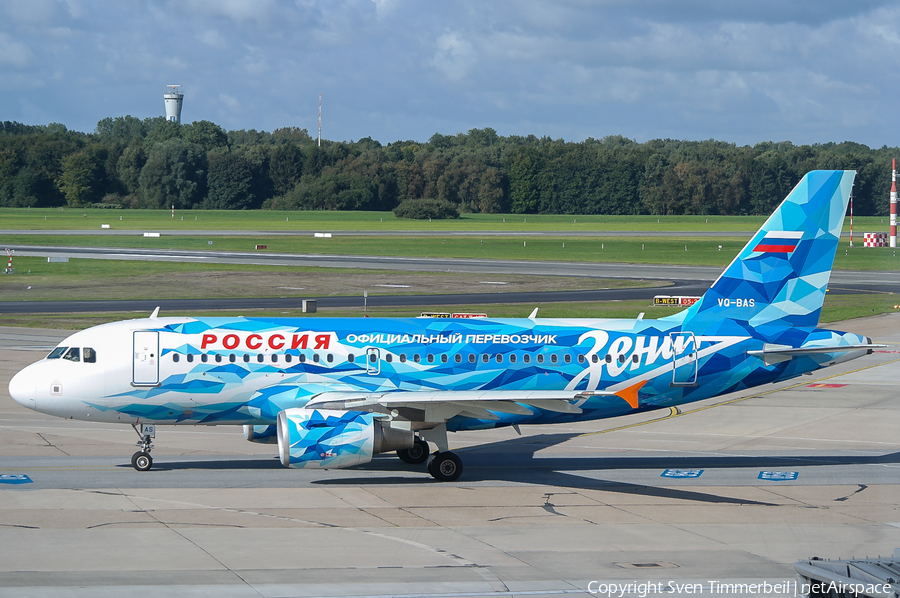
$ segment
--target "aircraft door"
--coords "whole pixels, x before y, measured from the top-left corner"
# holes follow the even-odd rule
[[[157,385],[159,381],[159,333],[155,331],[134,331],[133,336],[133,385]]]
[[[370,347],[366,349],[366,355],[367,375],[376,375],[380,374],[380,368],[381,364],[380,355],[380,350],[377,348]]]
[[[671,387],[688,387],[697,385],[698,368],[696,338],[693,333],[686,332],[669,333],[673,355],[673,377]]]

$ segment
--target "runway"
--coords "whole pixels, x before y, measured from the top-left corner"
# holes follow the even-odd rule
[[[700,583],[705,595],[717,596],[713,582],[785,583],[784,591],[746,594],[794,596],[792,562],[815,555],[826,558],[889,554],[900,542],[900,437],[900,314],[890,314],[828,326],[871,336],[890,348],[799,380],[685,406],[680,414],[663,411],[599,422],[522,428],[522,437],[510,429],[452,434],[450,444],[466,465],[462,479],[452,484],[437,483],[421,469],[385,455],[360,468],[326,471],[288,470],[278,464],[273,446],[247,443],[237,428],[165,427],[157,432],[154,470],[139,474],[128,463],[135,437],[131,428],[62,420],[28,411],[8,398],[7,383],[14,371],[39,358],[66,333],[0,328],[0,476],[28,476],[29,483],[0,483],[0,596],[116,597],[139,592],[162,596],[420,596],[588,596],[602,584],[660,584],[650,595],[686,594],[684,583]],[[640,596],[636,585],[622,596]]]
[[[298,297],[264,298],[250,297],[244,298],[106,300],[18,301],[0,301],[0,313],[72,313],[130,311],[151,311],[157,307],[166,312],[187,310],[292,309],[301,310],[303,299],[315,299],[319,308],[362,307],[364,299],[360,296],[304,296]],[[421,306],[426,305],[470,305],[520,303],[535,304],[555,302],[606,301],[644,299],[650,301],[656,295],[701,295],[709,286],[699,281],[683,281],[677,284],[654,287],[565,291],[437,294],[425,295],[370,295],[366,300],[369,307]]]
[[[212,251],[47,246],[9,245],[16,255],[46,257],[51,256],[96,259],[194,262],[230,264],[321,267],[434,272],[458,272],[478,274],[496,273],[597,278],[640,278],[652,280],[671,280],[714,281],[724,268],[716,266],[694,266],[622,263],[602,263],[518,260],[502,260],[459,258],[368,256],[362,255],[297,254],[291,253]],[[831,277],[832,286],[863,286],[895,290],[900,286],[900,271],[867,271],[833,270]]]

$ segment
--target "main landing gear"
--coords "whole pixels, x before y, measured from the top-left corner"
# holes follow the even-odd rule
[[[462,472],[462,463],[458,456],[449,451],[438,451],[429,457],[427,465],[428,472],[438,481],[452,482],[458,479]]]
[[[135,444],[142,449],[133,454],[131,460],[132,467],[138,471],[149,471],[152,467],[153,461],[150,452],[153,447],[151,439],[155,436],[155,426],[146,424],[142,424],[139,431],[138,424],[132,424],[133,428],[141,440]]]
[[[448,450],[438,451],[429,455],[429,444],[423,439],[416,435],[413,447],[397,451],[398,457],[404,462],[415,465],[426,463],[427,470],[432,477],[439,481],[451,482],[457,480],[462,472],[462,463],[458,456]]]
[[[426,462],[429,457],[429,447],[426,441],[416,436],[415,438],[413,448],[398,450],[397,454],[400,459],[406,463],[418,465]]]

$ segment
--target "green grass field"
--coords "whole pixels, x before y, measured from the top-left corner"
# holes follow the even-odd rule
[[[158,299],[258,297],[293,297],[362,296],[366,291],[370,296],[408,294],[422,295],[466,293],[556,291],[613,288],[659,286],[658,282],[621,279],[589,279],[570,277],[495,274],[479,277],[464,273],[430,272],[407,272],[383,270],[309,267],[295,267],[121,260],[72,259],[64,263],[48,263],[46,258],[20,256],[14,259],[17,274],[0,276],[0,301],[23,301],[82,300],[100,297],[110,300],[144,299],[150,295]],[[488,280],[491,284],[480,284],[480,280]]]
[[[185,210],[177,211],[173,219],[169,210],[125,210],[54,208],[0,208],[0,230],[69,230],[100,229],[101,224],[110,224],[112,229],[141,231],[204,230],[319,231],[404,231],[408,230],[522,232],[545,231],[630,231],[663,232],[756,231],[765,220],[766,216],[646,216],[463,214],[459,220],[426,221],[397,219],[392,212],[280,211],[253,210],[249,211]],[[855,217],[854,224],[855,233],[887,231],[887,217]],[[845,223],[845,231],[849,229],[849,218]]]

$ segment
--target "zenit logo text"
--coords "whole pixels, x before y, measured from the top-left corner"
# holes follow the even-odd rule
[[[243,337],[237,334],[227,334],[219,338],[218,334],[203,334],[201,342],[201,349],[214,348],[222,348],[230,350],[241,348],[256,350],[263,348],[274,350],[291,349],[289,350],[303,349],[326,350],[330,348],[332,333],[313,335],[311,340],[311,334],[295,334],[291,335],[273,334],[264,336],[259,334],[251,334]]]

